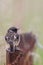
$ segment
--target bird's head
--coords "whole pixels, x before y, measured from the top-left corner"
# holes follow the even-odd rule
[[[11,44],[17,45],[19,40],[19,36],[17,32],[18,32],[18,28],[14,27],[10,27],[12,28],[9,28],[6,34],[5,39],[8,44],[13,45]],[[17,43],[16,44],[16,42],[17,42]]]

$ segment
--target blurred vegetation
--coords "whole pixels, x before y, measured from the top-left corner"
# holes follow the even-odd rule
[[[0,65],[4,65],[5,61],[6,63],[5,59],[6,51],[5,53],[6,49],[6,43],[4,39],[4,37],[8,28],[12,26],[15,26],[21,29],[21,32],[27,32],[31,31],[36,34],[38,35],[39,40],[42,44],[43,46],[43,0],[31,0],[33,1],[27,0],[21,0],[23,1],[19,0],[18,1],[16,0],[11,1],[13,0],[0,0]],[[42,50],[38,48],[37,47],[36,51],[41,57],[42,62],[40,63],[41,62],[37,62],[33,65],[43,65],[43,50]]]

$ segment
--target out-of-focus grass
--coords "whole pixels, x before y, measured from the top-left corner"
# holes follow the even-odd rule
[[[6,2],[7,0],[6,1],[4,0],[6,3],[3,2],[3,0],[2,0],[2,5],[4,3],[6,5],[5,11],[3,11],[4,8],[1,9],[2,11],[0,12],[0,65],[4,65],[5,62],[6,62],[5,57],[6,57],[6,43],[4,39],[5,35],[8,28],[15,25],[15,22],[16,24],[19,24],[19,21],[20,21],[20,24],[23,31],[23,32],[29,32],[29,31],[32,31],[33,33],[36,33],[38,35],[39,40],[43,46],[43,0],[32,0],[32,2],[28,0],[23,0],[23,3],[24,3],[24,1],[26,2],[24,5],[25,6],[21,12],[21,9],[19,13],[19,6],[17,4],[19,3],[18,1],[16,5],[14,5],[14,3],[12,2],[12,0],[11,0],[11,3],[10,3],[10,0],[8,0],[9,2]],[[36,51],[40,56],[42,61],[43,61],[43,50],[42,50],[38,48],[36,49]],[[39,62],[38,61],[34,63],[34,65],[43,65],[43,62],[40,63],[40,61]],[[23,14],[23,12],[25,12],[25,14],[24,15],[22,15]],[[28,7],[29,7],[29,10],[28,10]],[[15,18],[17,17],[17,20]],[[22,17],[23,17],[23,20],[22,20]],[[28,3],[30,4],[28,5]],[[14,11],[12,9],[14,9]],[[18,9],[17,6],[18,6]],[[8,5],[8,4],[10,4]],[[15,7],[15,9],[14,8]],[[22,12],[22,11],[24,11]],[[5,13],[5,12],[7,12]],[[20,20],[19,19],[20,18]],[[16,22],[16,21],[18,21]],[[20,27],[18,26],[18,27]],[[15,1],[15,0],[14,0]],[[16,0],[17,1],[17,0]],[[21,2],[20,2],[21,3]],[[27,3],[27,4],[26,3]],[[7,5],[6,4],[7,4]],[[17,5],[17,6],[16,5]],[[3,6],[2,6],[3,7]],[[14,7],[13,6],[14,6]],[[13,8],[12,7],[13,7]],[[25,7],[26,7],[26,8]],[[26,11],[25,11],[26,10]],[[28,11],[27,10],[28,10]],[[14,14],[14,15],[13,15]],[[15,19],[15,20],[14,20]],[[21,21],[22,20],[22,21]],[[40,59],[39,60],[40,60]]]
[[[31,17],[28,16],[25,21],[25,24],[23,23],[24,26],[22,26],[26,29],[23,30],[28,31],[30,31],[28,30],[32,31],[32,32],[37,34],[38,36],[39,41],[43,46],[43,28],[42,30],[43,26],[43,19],[41,15],[40,17],[40,13],[38,17],[38,15],[36,16],[29,16]],[[36,52],[37,53],[41,56],[40,57],[37,61],[38,62],[34,62],[34,65],[43,65],[43,49],[41,49],[37,47]],[[28,20],[28,18],[29,18],[29,19]]]
[[[32,29],[33,33],[37,33],[39,37],[39,41],[43,44],[43,29],[42,31],[43,25],[43,19],[38,16],[39,19],[38,20],[36,15],[36,17],[33,16],[32,18],[30,15],[30,19],[27,15],[26,19],[22,24],[24,30],[22,30],[26,32],[27,31],[28,33],[30,29],[31,31]],[[4,39],[4,37],[6,33],[7,30],[5,29],[7,29],[11,26],[10,25],[12,22],[0,22],[0,53],[1,51],[0,55],[1,55],[0,65],[3,65],[5,62],[5,55],[6,57],[5,48],[6,50],[5,46],[6,48],[6,43]],[[36,51],[40,56],[42,61],[43,61],[43,50],[42,50],[38,48],[37,47]],[[40,61],[38,61],[33,65],[39,65],[43,65],[43,62],[41,62],[41,64],[40,63]],[[28,20],[28,18],[29,18],[29,19]],[[36,22],[36,20],[37,20],[37,21]],[[14,23],[15,22],[13,22],[13,23]],[[2,37],[1,38],[1,36],[2,36]]]

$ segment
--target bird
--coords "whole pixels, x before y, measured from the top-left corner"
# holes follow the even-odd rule
[[[18,45],[19,37],[18,33],[16,32],[18,32],[18,28],[14,27],[10,27],[7,31],[6,36],[5,34],[5,38],[6,42],[10,45],[11,52],[13,49],[13,47]]]

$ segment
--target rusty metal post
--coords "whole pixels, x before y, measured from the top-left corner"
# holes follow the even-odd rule
[[[33,65],[33,57],[31,56],[29,56],[28,61],[27,60],[24,64],[24,60],[26,60],[26,56],[27,55],[23,54],[23,52],[17,49],[11,52],[9,48],[6,50],[6,65],[25,65],[23,64],[28,65]]]
[[[6,65],[17,65],[22,64],[22,62],[20,63],[19,61],[22,56],[23,56],[22,51],[18,50],[19,49],[11,51],[10,51],[9,47],[6,51]]]
[[[14,50],[12,53],[8,48],[6,51],[6,65],[11,65],[11,64],[15,59],[14,52],[15,54]]]

